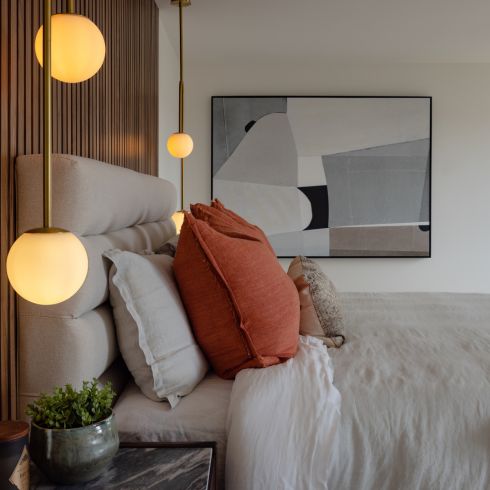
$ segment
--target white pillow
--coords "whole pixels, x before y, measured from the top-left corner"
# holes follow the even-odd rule
[[[103,254],[113,262],[109,278],[110,298],[113,309],[119,346],[123,358],[141,391],[150,399],[157,401],[167,399],[173,409],[181,397],[190,393],[206,374],[208,365],[194,338],[174,279],[172,266],[174,258],[164,255],[141,255],[126,251],[112,250]]]

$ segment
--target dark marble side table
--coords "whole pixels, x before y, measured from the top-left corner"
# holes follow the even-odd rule
[[[160,490],[215,490],[216,478],[216,446],[215,442],[183,443],[122,443],[118,452],[106,471],[96,479],[82,485],[74,485],[66,486],[54,484],[48,481],[31,462],[31,489],[68,489],[77,490],[81,489],[102,490],[141,490],[145,489]]]

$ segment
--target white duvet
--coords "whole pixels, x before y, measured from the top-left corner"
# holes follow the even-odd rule
[[[336,431],[339,425],[341,397],[333,382],[333,369],[327,349],[320,341],[310,337],[300,337],[298,352],[296,356],[285,363],[264,369],[246,369],[237,375],[232,391],[227,423],[226,490],[327,490],[328,473],[327,462],[332,459]]]
[[[302,338],[297,356],[284,364],[261,370],[248,370],[239,374],[233,387],[228,417],[227,490],[266,489],[323,490],[329,485],[330,490],[490,490],[490,295],[448,294],[387,294],[343,293],[347,343],[340,349],[331,349],[328,353],[311,339]],[[335,371],[335,388],[332,384],[332,364]],[[340,395],[343,399],[340,417]]]
[[[402,294],[350,294],[343,294],[347,341],[341,349],[329,351],[335,371],[334,381],[342,396],[342,410],[337,449],[329,462],[329,488],[335,490],[490,490],[490,295],[408,293]]]

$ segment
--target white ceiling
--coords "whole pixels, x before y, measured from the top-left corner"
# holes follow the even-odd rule
[[[426,62],[490,62],[490,0],[257,0],[193,0],[192,6],[184,10],[185,55],[187,61],[207,63],[240,63],[250,61],[258,63],[291,62]],[[156,0],[164,14],[164,26],[176,48],[178,40],[178,9],[170,5],[170,0]]]

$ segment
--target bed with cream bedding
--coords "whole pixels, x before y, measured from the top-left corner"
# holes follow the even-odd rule
[[[490,295],[444,294],[373,294],[351,293],[342,295],[347,342],[338,350],[329,349],[327,354],[333,368],[333,384],[341,396],[340,418],[334,440],[322,440],[323,433],[319,430],[312,438],[330,448],[324,468],[329,488],[337,490],[440,490],[489,490],[490,483]],[[53,159],[54,224],[77,233],[86,247],[90,261],[89,275],[85,284],[73,298],[59,305],[42,307],[19,301],[19,382],[20,410],[42,393],[69,382],[79,388],[84,379],[98,378],[111,381],[120,395],[115,409],[122,440],[167,441],[213,440],[218,442],[218,467],[223,484],[227,441],[233,426],[226,423],[238,413],[240,397],[248,384],[221,380],[211,373],[172,411],[167,403],[148,400],[131,381],[127,385],[128,373],[122,366],[109,302],[108,274],[110,265],[103,255],[110,248],[133,251],[154,250],[176,233],[171,217],[176,205],[175,189],[170,182],[92,160],[68,155],[55,155]],[[18,158],[16,170],[18,203],[17,218],[19,233],[42,224],[39,202],[42,191],[42,158],[38,155]],[[287,382],[287,377],[277,376],[274,393],[284,389],[285,399],[294,400],[295,384]],[[320,378],[308,379],[311,414],[324,395],[316,392],[311,382]],[[268,368],[246,376],[259,391],[268,384],[254,381],[272,371]],[[267,434],[280,430],[283,436],[288,431],[283,416],[282,423],[266,427]],[[279,460],[286,453],[278,442],[276,460],[261,457],[260,465]],[[288,440],[295,450],[301,448],[309,434],[302,439]],[[241,431],[255,424],[256,418],[244,417]],[[241,464],[240,452],[234,450],[232,464]],[[244,442],[243,450],[250,455],[252,442]],[[267,393],[258,393],[268,404]]]
[[[340,421],[330,458],[325,462],[329,489],[362,490],[404,489],[487,490],[490,486],[490,295],[450,294],[385,294],[345,293],[341,295],[345,310],[347,342],[340,350],[328,349],[333,366],[334,384],[341,394],[342,402]],[[226,425],[228,407],[233,383],[209,376],[206,380],[173,411],[146,399],[132,387],[124,393],[116,407],[116,412],[125,437],[158,440],[217,440],[222,471],[227,432]],[[312,405],[320,398],[314,393],[310,393]],[[138,418],[131,417],[137,406],[139,411]]]

